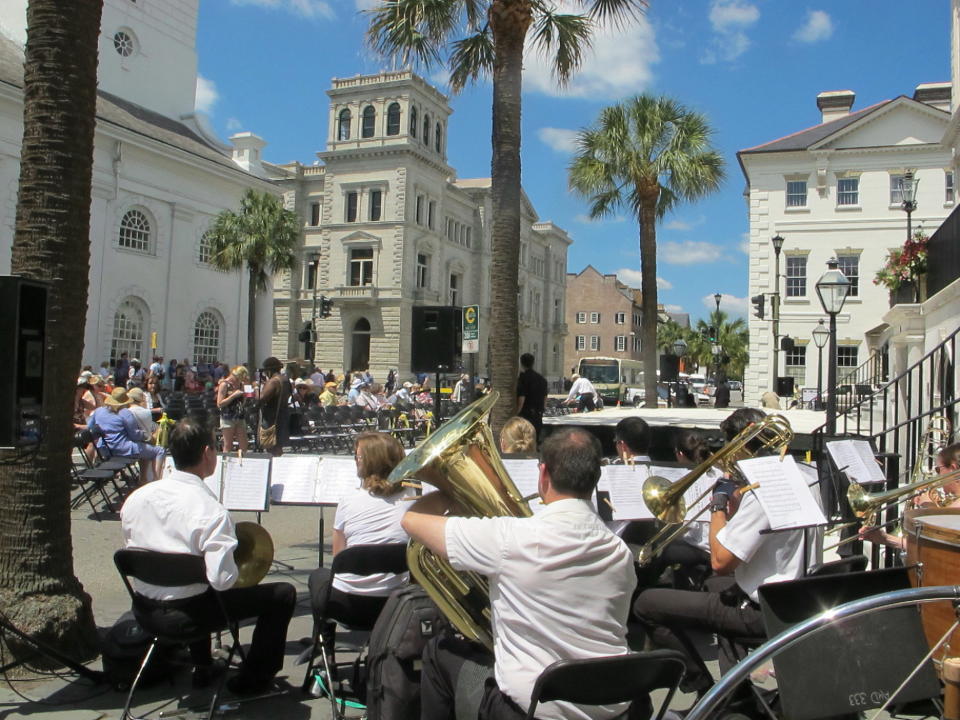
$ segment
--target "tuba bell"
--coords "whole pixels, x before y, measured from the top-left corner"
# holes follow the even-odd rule
[[[391,473],[388,480],[395,485],[411,477],[432,485],[458,503],[466,516],[481,517],[513,516],[530,517],[532,513],[507,472],[497,451],[486,417],[500,395],[492,392],[463,409],[438,429],[402,461]],[[410,540],[407,552],[408,565],[412,576],[425,590],[455,627],[466,637],[493,649],[488,581],[482,574],[454,570],[449,563],[415,540]]]

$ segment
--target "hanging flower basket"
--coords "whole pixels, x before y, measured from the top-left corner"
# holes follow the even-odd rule
[[[928,246],[929,238],[919,229],[911,239],[907,240],[903,247],[890,251],[884,264],[876,273],[873,282],[887,288],[891,295],[891,306],[897,302],[921,302],[926,299],[926,277],[928,258]]]

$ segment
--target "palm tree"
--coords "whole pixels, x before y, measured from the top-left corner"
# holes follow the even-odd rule
[[[717,328],[716,344],[722,349],[722,355],[727,357],[724,369],[727,375],[737,378],[741,378],[748,359],[748,328],[743,318],[737,318],[731,321],[728,315],[722,311],[716,310],[710,313],[708,322],[702,319],[698,320],[696,329],[688,341],[688,354],[696,360],[701,367],[712,369],[718,364],[713,354],[713,343],[710,339],[710,328]]]
[[[75,659],[85,659],[95,652],[97,640],[90,599],[74,574],[69,505],[74,379],[81,364],[86,318],[89,264],[89,234],[97,78],[97,49],[103,0],[29,0],[23,86],[24,106],[24,134],[21,148],[18,199],[11,265],[13,275],[49,282],[43,388],[43,440],[26,454],[0,451],[0,609],[16,626]],[[29,652],[9,636],[5,640],[15,655]]]
[[[536,50],[550,56],[554,74],[559,84],[567,83],[581,63],[595,23],[624,22],[646,7],[646,0],[573,0],[584,11],[578,14],[557,12],[554,4],[538,0],[386,0],[372,9],[368,36],[373,47],[383,55],[400,59],[405,64],[413,60],[427,65],[445,62],[449,69],[452,91],[459,92],[470,82],[488,74],[492,76],[492,153],[491,172],[492,234],[491,307],[497,308],[497,331],[490,334],[491,378],[493,388],[500,393],[500,400],[492,413],[492,424],[497,429],[514,413],[519,350],[517,304],[521,214],[521,98],[523,54],[528,37]]]
[[[300,221],[295,213],[286,209],[279,198],[270,194],[248,189],[242,198],[239,211],[225,210],[218,215],[208,232],[211,245],[211,264],[222,271],[248,270],[248,281],[247,357],[250,368],[256,368],[256,312],[255,301],[258,293],[266,290],[269,277],[283,270],[293,270],[296,264],[296,252],[300,231]]]
[[[598,219],[622,209],[629,212],[639,220],[642,305],[641,350],[645,369],[657,368],[656,221],[682,201],[692,201],[718,189],[724,176],[722,156],[711,146],[712,131],[703,115],[689,110],[670,98],[640,95],[604,109],[593,127],[581,131],[578,136],[578,152],[569,169],[569,185],[574,192],[590,200],[590,216]],[[646,371],[644,375],[646,407],[657,407],[656,372]]]

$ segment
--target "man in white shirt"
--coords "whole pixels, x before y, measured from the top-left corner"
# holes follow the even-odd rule
[[[225,629],[222,613],[213,590],[217,590],[228,614],[238,620],[257,618],[253,640],[240,673],[228,681],[228,687],[237,695],[255,694],[267,689],[283,663],[287,629],[296,601],[296,589],[289,583],[268,583],[246,588],[232,588],[239,575],[233,554],[237,544],[233,522],[227,510],[202,481],[216,469],[217,455],[212,434],[195,420],[183,419],[171,430],[168,450],[173,458],[176,471],[137,489],[126,500],[121,511],[121,521],[126,547],[168,553],[185,553],[204,557],[209,586],[201,584],[170,588],[135,583],[137,611],[151,613],[157,623],[168,624],[172,631],[194,627],[206,633]],[[194,676],[194,684],[201,687],[209,682],[212,674],[209,638],[190,646],[192,659],[199,666]]]
[[[596,410],[600,402],[599,394],[590,380],[575,373],[571,378],[573,382],[564,404],[570,405],[577,401],[580,412],[591,411]]]
[[[450,635],[436,638],[425,647],[421,680],[421,719],[444,720],[455,716],[493,720],[524,718],[536,678],[547,666],[559,659],[599,657],[627,653],[626,620],[635,579],[631,554],[625,545],[602,524],[589,499],[600,476],[600,446],[598,440],[582,429],[565,429],[552,434],[542,445],[538,491],[547,507],[534,518],[469,518],[444,516],[448,501],[441,493],[433,493],[416,502],[403,519],[404,530],[459,569],[485,574],[489,579],[494,643],[493,678],[488,671],[491,659],[485,649]],[[537,717],[549,720],[607,719],[623,713],[624,706],[581,707],[553,702],[538,706]]]
[[[761,584],[797,579],[803,575],[803,533],[799,530],[760,534],[771,526],[754,492],[749,490],[741,496],[731,481],[722,479],[715,487],[711,500],[709,538],[711,567],[716,576],[706,581],[707,592],[654,588],[641,592],[633,604],[633,614],[643,624],[656,644],[686,652],[691,656],[684,684],[685,690],[703,692],[714,682],[699,661],[684,631],[695,629],[718,633],[720,670],[725,673],[737,661],[726,638],[766,636],[756,592]],[[763,420],[763,411],[743,407],[720,424],[729,441],[750,424]]]

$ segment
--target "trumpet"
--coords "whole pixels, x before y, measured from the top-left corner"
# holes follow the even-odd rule
[[[753,457],[760,450],[776,451],[784,454],[793,438],[793,433],[788,420],[781,415],[773,414],[765,417],[762,421],[749,425],[721,449],[674,483],[662,477],[652,476],[645,481],[642,490],[643,498],[648,510],[665,525],[646,543],[637,549],[636,561],[642,566],[647,564],[660,553],[704,513],[705,509],[685,521],[687,506],[683,496],[710,468],[717,467],[728,475],[740,477],[735,462]],[[712,490],[707,488],[691,505],[696,505],[702,502]]]

